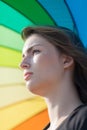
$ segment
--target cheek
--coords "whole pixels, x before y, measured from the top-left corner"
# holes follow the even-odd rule
[[[60,75],[61,77],[62,69],[62,65],[60,61],[58,60],[58,56],[54,55],[50,53],[43,53],[45,54],[37,55],[36,58],[35,56],[33,60],[34,66],[33,66],[37,75],[38,77],[38,75],[44,79],[46,79],[50,80],[55,79],[56,80]]]
[[[40,69],[44,70],[49,68],[49,66],[53,64],[52,58],[49,53],[41,53],[43,54],[37,55],[33,58],[33,62],[36,69],[36,66],[39,70]]]

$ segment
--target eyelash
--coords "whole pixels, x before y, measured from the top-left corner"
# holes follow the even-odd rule
[[[36,53],[36,54],[41,52],[39,51],[41,50],[36,49],[32,51],[33,55]]]

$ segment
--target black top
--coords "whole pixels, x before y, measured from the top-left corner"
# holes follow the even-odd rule
[[[74,110],[73,111],[68,117],[68,118],[65,119],[61,125],[57,128],[55,129],[58,130],[87,130],[87,105],[81,105]],[[50,124],[49,122],[49,124],[42,130],[47,130],[49,128]]]

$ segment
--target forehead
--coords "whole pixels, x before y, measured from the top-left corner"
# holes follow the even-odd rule
[[[48,47],[46,46],[52,46],[45,38],[39,35],[35,34],[32,35],[26,39],[26,40],[24,44],[23,51],[24,51],[30,48],[38,45],[44,46]]]
[[[48,41],[43,37],[37,34],[34,34],[32,35],[26,39],[25,43],[25,47],[27,44],[28,46],[37,45],[38,43],[43,44],[43,43],[46,44],[44,43]]]

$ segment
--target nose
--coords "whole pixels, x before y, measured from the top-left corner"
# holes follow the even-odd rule
[[[21,67],[19,68],[25,69],[30,68],[30,64],[28,62],[22,61],[19,66]]]

